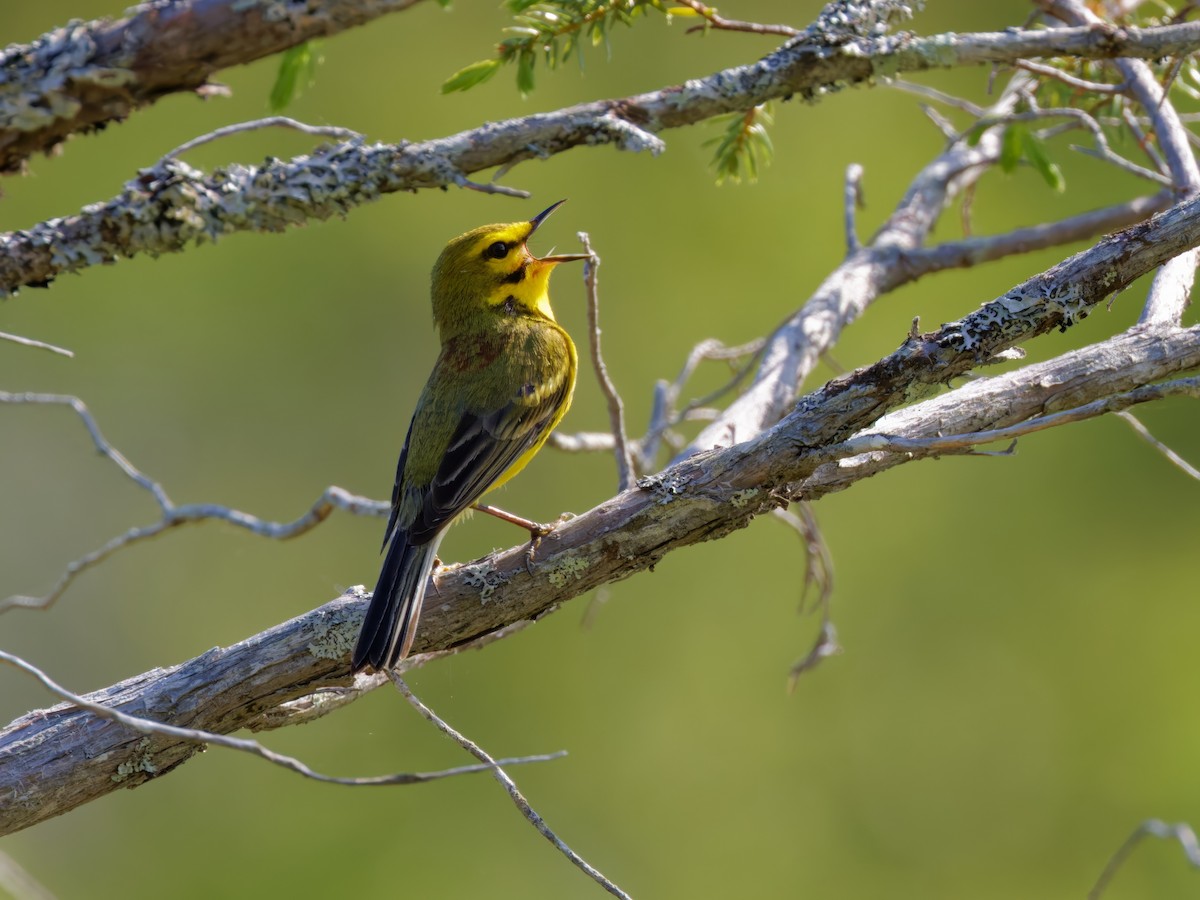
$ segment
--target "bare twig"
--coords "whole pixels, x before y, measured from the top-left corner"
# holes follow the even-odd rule
[[[806,673],[816,668],[824,659],[841,652],[842,648],[837,637],[837,629],[831,619],[823,617],[816,639],[806,655],[798,660],[790,667],[787,685],[788,693],[794,692],[800,678]]]
[[[1067,118],[1070,122],[1045,131],[1042,137],[1050,137],[1070,128],[1081,127],[1089,131],[1095,144],[1094,148],[1070,144],[1070,149],[1109,163],[1135,176],[1166,186],[1172,186],[1171,178],[1161,173],[1141,166],[1112,150],[1099,122],[1086,111],[1069,107],[1040,108],[1033,97],[1026,92],[1025,100],[1031,107],[1030,111],[983,119],[967,128],[966,135],[982,127],[1002,123],[1029,122],[1054,118]]]
[[[1183,822],[1172,824],[1156,819],[1150,819],[1138,826],[1109,860],[1099,878],[1088,894],[1088,900],[1099,900],[1119,869],[1144,838],[1151,837],[1176,841],[1184,852],[1187,862],[1194,868],[1200,868],[1200,842],[1191,826]]]
[[[1054,67],[1025,60],[1020,60],[1015,63],[1015,67],[1025,71],[1049,77],[1082,91],[1093,93],[1110,94],[1125,93],[1128,89],[1127,84],[1111,84],[1086,80]]]
[[[659,380],[655,387],[651,414],[646,434],[638,443],[638,461],[640,471],[652,471],[661,444],[665,441],[672,450],[678,450],[683,442],[672,430],[675,426],[687,421],[712,419],[711,411],[701,408],[737,388],[750,372],[765,342],[762,338],[739,346],[727,347],[716,339],[706,339],[694,345],[679,373],[673,381]],[[706,395],[689,401],[681,410],[678,406],[679,397],[701,362],[708,360],[724,360],[732,364],[743,357],[749,357],[744,364],[735,367],[730,379]]]
[[[800,676],[814,668],[823,660],[841,650],[837,640],[837,631],[832,621],[831,606],[833,591],[833,567],[832,558],[809,503],[800,502],[798,515],[782,508],[773,510],[772,515],[796,531],[805,547],[805,568],[804,581],[801,591],[800,609],[804,612],[810,589],[815,587],[818,593],[813,609],[821,613],[821,623],[814,642],[805,655],[790,667],[788,681],[788,692],[793,692]]]
[[[1161,172],[1170,172],[1169,167],[1150,137],[1143,130],[1137,116],[1132,111],[1128,102],[1121,102],[1121,120],[1137,140],[1138,145],[1153,163],[1156,169]]]
[[[695,0],[675,0],[679,5],[692,9],[698,15],[705,19],[708,25],[717,29],[762,34],[780,35],[790,37],[800,34],[799,30],[790,26],[753,23],[730,19],[718,15],[715,9]]]
[[[920,109],[935,126],[946,140],[952,142],[958,139],[960,131],[950,120],[939,111],[933,107],[927,104],[919,104]]]
[[[578,236],[589,258],[585,261],[584,278],[586,288],[589,331],[589,342],[594,369],[600,387],[606,401],[613,436],[618,474],[618,490],[623,491],[632,486],[634,475],[634,466],[625,429],[624,410],[621,398],[608,373],[601,350],[601,331],[599,323],[598,270],[601,260],[591,246],[587,232],[579,232]]]
[[[926,248],[919,248],[906,255],[906,263],[919,272],[944,270],[948,268],[973,266],[1015,254],[1066,244],[1131,225],[1169,207],[1174,196],[1168,191],[1162,191],[1157,194],[1086,212],[1054,222],[1012,230],[1003,234],[973,237],[945,242]]]
[[[162,723],[127,714],[108,706],[93,702],[62,687],[39,668],[17,656],[0,649],[0,661],[32,676],[51,692],[63,700],[104,719],[108,719],[142,734],[162,736],[203,746],[210,744],[251,754],[313,780],[346,786],[372,786],[418,784],[454,776],[488,771],[499,765],[546,761],[564,756],[565,752],[508,759],[497,762],[488,760],[481,765],[466,766],[425,773],[396,773],[391,775],[356,778],[331,776],[317,772],[299,760],[266,748],[256,741]],[[152,771],[151,750],[147,745],[142,755],[142,763],[126,763],[128,772],[118,766],[115,778],[128,777],[138,771]]]
[[[909,81],[900,78],[896,78],[887,82],[888,85],[901,91],[935,101],[964,111],[977,118],[982,117],[986,114],[986,110],[978,105],[959,97],[954,96],[922,83]]]
[[[363,136],[351,129],[334,126],[319,126],[309,125],[285,116],[272,116],[221,127],[192,139],[178,146],[163,156],[160,162],[173,159],[200,146],[232,135],[274,127],[283,127],[293,129],[309,135],[332,137],[344,140],[363,140]]]
[[[1074,151],[1111,164],[1124,171],[1143,179],[1151,181],[1159,185],[1170,187],[1172,183],[1170,177],[1141,166],[1114,152],[1106,145],[1097,148],[1093,148],[1072,144],[1068,147]]]
[[[801,594],[800,608],[802,612],[806,607],[810,590],[815,588],[817,592],[815,608],[821,610],[825,620],[829,618],[831,601],[834,588],[834,570],[832,556],[810,504],[802,501],[797,506],[800,512],[798,516],[794,515],[794,522],[803,540],[806,551],[806,566],[804,584]]]
[[[555,449],[568,453],[610,452],[615,448],[615,440],[612,432],[582,432],[571,434],[562,433],[555,431],[549,436],[547,444]]]
[[[474,182],[461,173],[455,173],[453,180],[456,185],[462,188],[486,194],[509,196],[521,199],[529,199],[532,195],[529,191],[500,184],[495,181],[483,182]]]
[[[328,486],[303,515],[289,522],[274,522],[228,507],[212,504],[174,504],[160,483],[145,475],[105,438],[83,401],[74,396],[32,393],[18,394],[0,391],[0,403],[70,406],[82,420],[96,448],[116,465],[133,482],[153,496],[161,512],[160,520],[151,524],[132,528],[93,551],[71,562],[48,593],[41,596],[14,595],[0,601],[0,613],[16,607],[44,609],[54,604],[79,574],[102,561],[118,550],[154,537],[177,526],[211,520],[219,520],[271,539],[286,540],[303,534],[320,524],[337,508],[358,515],[385,515],[390,504],[353,494],[337,486]]]
[[[865,205],[862,187],[863,167],[857,163],[850,163],[846,169],[843,194],[844,202],[844,223],[846,244],[848,253],[853,253],[860,249],[861,245],[857,233],[856,212]]]
[[[1139,436],[1156,449],[1169,461],[1191,478],[1200,480],[1200,471],[1168,446],[1156,438],[1133,414],[1126,411],[1120,411],[1115,414],[1128,423]]]
[[[553,832],[538,813],[534,811],[511,778],[501,767],[502,763],[494,759],[478,745],[449,725],[413,694],[405,682],[398,674],[392,673],[390,677],[397,688],[411,705],[428,721],[478,759],[504,787],[524,817],[549,841],[574,864],[611,894],[629,900],[628,895],[567,845]]]
[[[0,332],[0,340],[8,341],[36,349],[43,349],[67,357],[74,357],[73,351],[51,344],[22,336]]]

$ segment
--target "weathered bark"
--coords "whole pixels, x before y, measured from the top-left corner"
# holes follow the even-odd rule
[[[558,528],[542,542],[531,573],[522,546],[440,572],[435,602],[425,611],[415,648],[418,653],[466,646],[514,623],[537,619],[574,596],[650,568],[675,548],[725,536],[791,497],[815,497],[920,454],[865,454],[840,464],[853,451],[842,443],[892,410],[933,393],[937,386],[1031,337],[1078,322],[1109,295],[1174,256],[1200,244],[1200,200],[1192,200],[1109,238],[1026,282],[960,320],[929,334],[911,335],[896,352],[805,397],[777,426],[740,445],[695,454]],[[176,668],[149,672],[95,694],[91,698],[148,719],[224,733],[265,721],[287,723],[279,705],[322,688],[351,685],[347,659],[363,614],[364,595],[356,592],[227,649],[218,648]],[[20,718],[0,733],[0,833],[18,830],[123,786],[134,786],[173,769],[197,751],[195,745],[139,734],[64,704]],[[1200,366],[1200,328],[1142,328],[1071,355],[1054,371],[1049,362],[1005,377],[1030,379],[1026,385],[986,381],[902,411],[886,422],[888,433],[919,438],[1004,425],[1047,410],[1091,400]],[[1002,384],[1006,404],[985,393],[989,384]]]
[[[0,173],[20,171],[28,158],[38,152],[50,152],[71,134],[95,130],[127,118],[133,111],[170,93],[201,91],[215,72],[280,52],[314,38],[326,36],[412,6],[421,0],[310,0],[304,4],[232,0],[183,0],[168,4],[153,2],[134,7],[124,18],[68,25],[46,34],[29,45],[11,45],[0,56]]]

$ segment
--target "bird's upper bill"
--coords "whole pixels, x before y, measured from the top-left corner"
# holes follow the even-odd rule
[[[530,231],[526,237],[525,242],[533,235],[541,224],[560,206],[567,201],[563,199],[553,204],[530,220]],[[589,259],[588,254],[564,254],[548,256],[539,258],[534,256],[530,255],[536,262],[554,264],[570,261]]]

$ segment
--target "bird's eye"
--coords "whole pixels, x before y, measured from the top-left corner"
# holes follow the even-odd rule
[[[498,241],[491,244],[486,251],[486,255],[497,260],[505,258],[509,251],[509,246],[504,242]]]

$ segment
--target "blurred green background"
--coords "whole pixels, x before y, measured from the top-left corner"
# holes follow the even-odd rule
[[[1197,681],[1196,501],[1200,491],[1117,420],[1108,418],[1024,439],[1013,458],[952,458],[903,467],[816,505],[836,563],[835,619],[845,650],[785,693],[787,667],[810,646],[817,620],[797,614],[803,559],[796,537],[773,520],[668,557],[655,571],[609,587],[586,628],[587,597],[503,643],[414,672],[412,685],[444,717],[499,756],[569,749],[567,759],[513,771],[532,803],[567,842],[637,897],[1080,897],[1133,826],[1148,816],[1200,822],[1200,729],[1190,703]],[[881,86],[776,106],[776,160],[756,185],[714,187],[705,125],[668,134],[661,158],[588,148],[516,167],[504,181],[533,191],[531,202],[462,191],[393,195],[340,219],[274,236],[243,234],[186,253],[92,269],[0,305],[0,328],[73,348],[74,361],[0,343],[0,389],[71,392],[88,402],[109,439],[180,501],[214,501],[278,520],[295,518],[329,484],[384,498],[412,408],[436,351],[429,320],[427,272],[446,239],[483,222],[525,218],[563,196],[571,200],[538,235],[536,251],[571,248],[586,229],[604,260],[601,281],[605,352],[636,432],[645,427],[654,379],[674,376],[691,346],[709,336],[736,344],[765,333],[801,302],[843,256],[841,174],[851,161],[866,166],[864,236],[880,223],[913,175],[943,144],[912,97]],[[410,788],[350,789],[319,784],[218,748],[159,781],[116,794],[7,839],[0,846],[62,897],[241,896],[590,897],[601,893],[528,826],[490,778],[472,777]],[[236,641],[376,578],[382,521],[337,514],[310,535],[280,544],[213,523],[178,530],[83,575],[51,612],[4,615],[0,643],[81,692]],[[389,141],[437,138],[487,121],[661,87],[762,56],[775,40],[740,34],[691,35],[656,16],[615,33],[611,52],[539,77],[536,93],[522,100],[508,71],[466,95],[439,96],[444,77],[489,53],[506,18],[497,4],[461,1],[445,12],[431,2],[324,42],[318,79],[288,113]],[[68,561],[157,514],[151,500],[94,453],[81,424],[63,408],[0,408],[0,594],[47,591]],[[277,60],[221,73],[232,99],[173,96],[3,183],[0,230],[16,229],[112,196],[135,171],[199,132],[263,115]],[[307,727],[264,735],[266,744],[332,774],[359,775],[440,768],[468,761],[389,689]],[[860,366],[896,348],[915,315],[928,327],[960,316],[1064,255],[1056,250],[929,278],[883,300],[833,351],[840,365]],[[1057,196],[1031,171],[985,177],[972,205],[977,233],[1043,221],[1142,193],[1134,179],[1054,144],[1069,190]],[[590,508],[615,490],[612,460],[546,453],[504,492],[502,505],[537,519]],[[1200,895],[1200,882],[1174,846],[1145,846],[1118,876],[1111,898]],[[0,7],[3,39],[25,42],[69,19],[121,14],[113,0],[57,0]],[[1006,28],[1026,19],[1026,2],[934,3],[912,26],[923,33]],[[1136,320],[1144,283],[1074,329],[1028,346],[1034,359],[1100,340]],[[188,156],[203,167],[305,152],[311,140],[273,130],[225,140]],[[1138,412],[1160,438],[1200,461],[1196,404],[1178,400]],[[478,517],[449,535],[442,557],[465,560],[518,540],[510,528]],[[820,4],[743,0],[720,11],[739,18],[807,24]],[[2,721],[54,701],[24,675],[0,671]],[[582,284],[564,270],[555,280],[558,317],[580,336],[585,326]],[[607,417],[587,371],[565,430],[604,429]],[[989,71],[979,67],[920,79],[983,101]],[[951,210],[936,237],[962,233]],[[696,396],[721,375],[714,368],[695,383]]]

